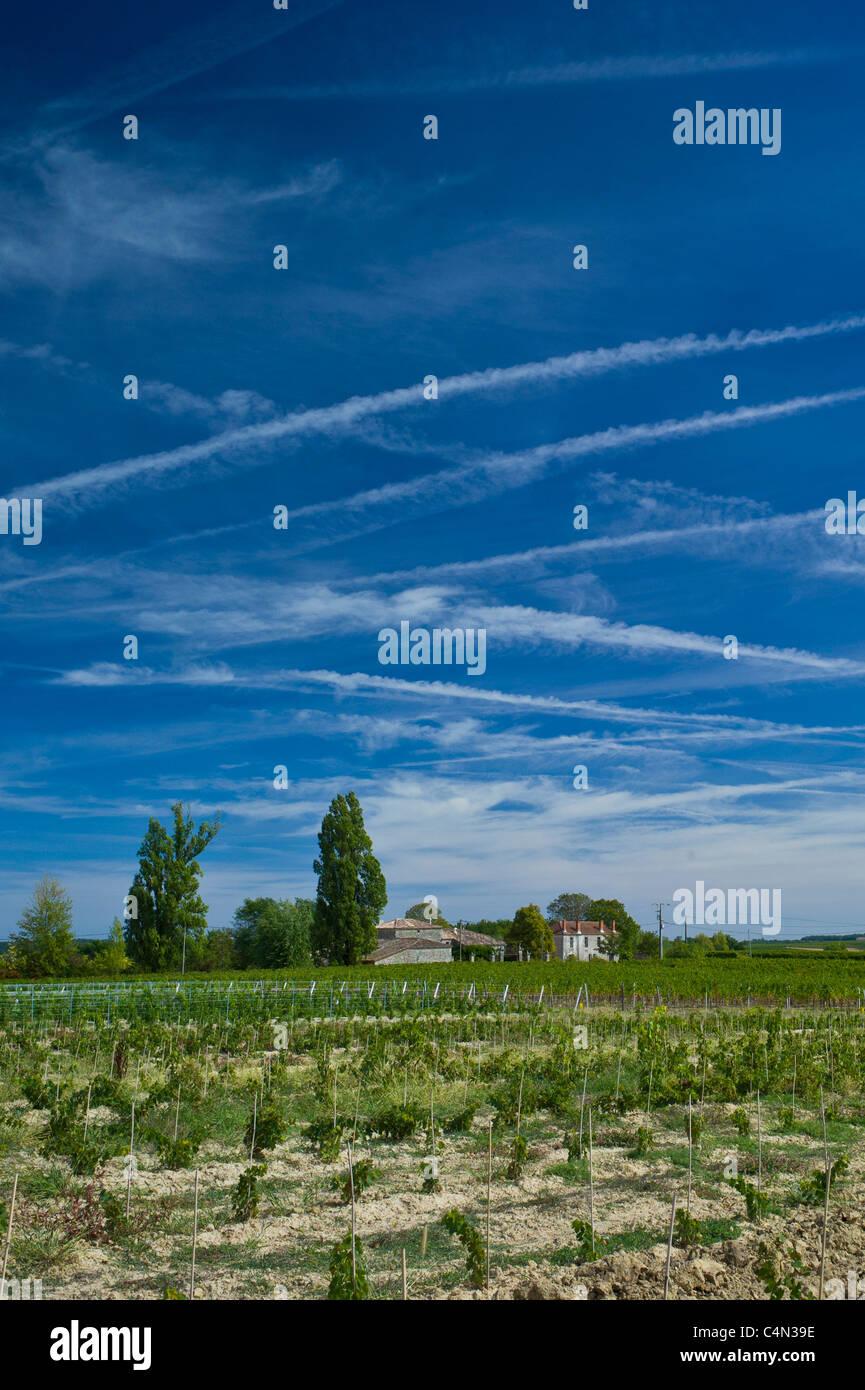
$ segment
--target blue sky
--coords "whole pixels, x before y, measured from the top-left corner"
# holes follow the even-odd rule
[[[55,872],[72,893],[77,931],[104,935],[128,890],[146,822],[183,798],[200,817],[222,810],[225,826],[202,860],[211,925],[225,925],[245,895],[313,895],[317,827],[333,795],[355,789],[389,884],[389,916],[434,892],[448,918],[497,917],[571,889],[620,898],[643,923],[682,886],[781,888],[785,933],[861,925],[864,542],[825,533],[825,501],[864,488],[861,437],[865,414],[861,67],[865,20],[846,4],[699,6],[473,0],[419,8],[390,0],[288,0],[288,7],[154,3],[134,13],[100,1],[14,15],[3,56],[0,222],[2,496],[43,499],[42,544],[1,534],[0,935],[8,935],[40,874]],[[378,631],[401,623],[487,630],[486,672],[379,664]],[[674,145],[673,111],[696,104],[782,110],[782,149]],[[125,635],[138,635],[138,661],[123,660]],[[123,399],[125,375],[139,377],[139,400]],[[139,139],[123,140],[125,115],[138,116]],[[738,400],[723,399],[726,374],[738,375]],[[438,377],[439,399],[424,400],[420,382]],[[573,530],[575,505],[588,506],[588,529]],[[439,139],[422,138],[426,115],[438,116]],[[288,247],[288,270],[273,269],[274,246]],[[588,268],[573,269],[574,245],[588,246]],[[573,789],[574,765],[588,768],[588,789]]]

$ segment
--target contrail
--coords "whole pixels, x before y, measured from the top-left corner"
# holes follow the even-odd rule
[[[421,383],[365,396],[355,396],[329,406],[298,411],[278,419],[232,429],[192,444],[161,452],[102,464],[16,489],[17,496],[67,497],[79,507],[96,504],[105,490],[140,479],[153,480],[202,461],[242,449],[265,446],[281,440],[315,434],[335,434],[379,414],[425,404]],[[547,384],[577,377],[588,377],[640,365],[653,365],[857,331],[865,327],[865,314],[810,325],[770,330],[733,331],[722,337],[713,334],[701,339],[692,333],[675,338],[627,342],[615,348],[599,348],[503,368],[491,368],[439,380],[439,401],[508,389]]]
[[[290,10],[275,12],[272,7],[258,14],[245,4],[215,15],[201,25],[187,27],[148,49],[113,73],[108,82],[96,83],[80,92],[57,98],[40,109],[33,126],[16,138],[13,134],[0,153],[0,158],[18,155],[32,148],[45,146],[119,109],[176,85],[279,38],[314,17],[341,4],[345,0],[294,0]],[[42,128],[40,122],[56,121],[50,128]]]
[[[310,101],[334,99],[390,99],[430,93],[477,93],[569,85],[579,85],[700,75],[704,73],[758,70],[765,68],[820,64],[854,59],[863,52],[861,46],[836,45],[771,52],[747,51],[715,54],[637,55],[509,69],[496,72],[460,75],[445,71],[421,72],[404,79],[389,81],[333,83],[240,89],[226,94],[232,100],[263,100]]]
[[[651,445],[669,440],[692,438],[856,401],[865,398],[865,386],[816,396],[806,396],[754,406],[742,406],[727,412],[706,411],[695,417],[615,427],[510,454],[487,455],[463,466],[426,474],[398,483],[386,484],[345,497],[328,499],[290,511],[287,520],[299,520],[332,512],[345,513],[396,501],[402,507],[413,499],[422,501],[426,509],[443,510],[462,501],[476,501],[526,484],[544,472],[550,464],[621,449]],[[379,515],[373,525],[318,540],[318,544],[336,543],[357,534],[391,524]]]

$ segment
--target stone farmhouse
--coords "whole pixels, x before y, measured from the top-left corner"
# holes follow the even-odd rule
[[[608,926],[598,921],[568,921],[563,920],[553,923],[551,928],[553,935],[556,957],[562,960],[572,958],[583,960],[589,960],[599,957],[606,959],[610,958],[609,953],[601,950],[601,942],[605,943],[617,935],[614,921]]]
[[[470,959],[475,948],[480,947],[492,948],[492,959],[504,960],[505,942],[497,938],[463,928],[455,928],[416,919],[397,918],[377,925],[378,947],[362,960],[368,964],[398,965],[414,963],[429,964],[448,963],[462,955],[464,960]]]

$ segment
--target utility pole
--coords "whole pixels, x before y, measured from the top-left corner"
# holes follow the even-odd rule
[[[663,958],[663,938],[662,934],[663,928],[662,911],[662,907],[670,904],[657,902],[652,905],[657,906],[658,916],[659,955],[661,961]]]

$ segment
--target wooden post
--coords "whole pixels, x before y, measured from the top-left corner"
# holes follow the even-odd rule
[[[760,1093],[758,1089],[757,1094],[757,1118],[758,1140],[758,1168],[757,1187],[758,1195],[761,1191],[762,1183],[762,1139],[761,1116]]]
[[[589,1169],[590,1203],[591,1244],[593,1258],[595,1251],[595,1226],[594,1203],[593,1170],[593,1144],[591,1108],[589,1108],[588,1115],[589,1147]]]
[[[693,1176],[694,1160],[694,1109],[691,1103],[691,1094],[688,1090],[688,1216],[691,1216],[691,1176]]]
[[[92,1079],[88,1087],[86,1107],[85,1109],[84,1142],[86,1143],[89,1119],[90,1100],[92,1088]]]
[[[664,1291],[664,1302],[668,1297],[672,1245],[676,1210],[677,1196],[676,1190],[674,1186],[673,1192],[667,1254],[666,1263]]]
[[[488,1167],[487,1200],[486,1243],[486,1287],[489,1288],[490,1276],[490,1228],[491,1194],[492,1156],[492,1144],[493,1122],[490,1118],[488,1137]]]
[[[199,1174],[199,1170],[196,1168],[195,1175],[194,1200],[194,1219],[192,1253],[190,1288],[190,1300],[194,1299],[195,1285],[195,1273],[197,1242],[198,1216]]]
[[[127,1186],[126,1219],[128,1225],[130,1213],[131,1193],[131,1180],[133,1160],[134,1135],[135,1103],[133,1099],[131,1111],[131,1127],[129,1155],[127,1165]]]
[[[401,1257],[402,1281],[402,1300],[407,1301],[407,1280],[406,1257],[406,1252],[405,1247],[403,1247]]]
[[[353,1165],[351,1144],[348,1148],[348,1155],[351,1199],[351,1240],[352,1274],[353,1294],[356,1298],[356,1247],[355,1200],[355,1193],[353,1177]]]
[[[0,1301],[5,1300],[6,1275],[13,1230],[15,1202],[16,1198],[18,1181],[17,1171],[14,1178],[7,1232],[2,1270],[0,1274]]]
[[[824,1280],[827,1237],[828,1217],[830,1190],[830,1170],[827,1163],[822,1238],[820,1272],[820,1280],[818,1300],[822,1302],[824,1291]]]

